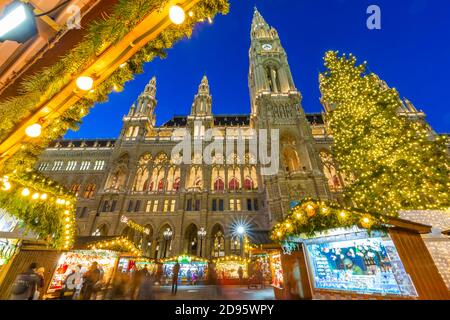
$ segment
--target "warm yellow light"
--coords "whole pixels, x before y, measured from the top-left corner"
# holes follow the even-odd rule
[[[28,188],[24,188],[21,193],[22,196],[29,196],[30,194],[30,190]]]
[[[363,222],[366,223],[366,224],[370,222],[370,219],[366,217],[364,219],[363,217]]]
[[[88,91],[92,89],[94,82],[94,81],[91,77],[87,76],[81,76],[76,80],[76,84],[79,89],[84,91]]]
[[[3,184],[2,190],[5,191],[7,191],[11,189],[11,183],[8,181],[4,181]]]
[[[36,123],[36,124],[31,125],[26,128],[25,133],[30,137],[35,138],[40,136],[42,131],[42,129],[41,125]]]
[[[48,198],[47,194],[42,194],[40,198],[42,199],[40,200],[46,200]]]
[[[36,200],[37,199],[38,199],[40,195],[38,194],[40,193],[35,193],[32,195],[32,199]]]
[[[188,13],[189,17],[193,17],[194,14],[193,11],[191,11]]]
[[[180,6],[176,5],[173,6],[169,8],[169,17],[171,21],[175,24],[179,25],[183,23],[185,20],[185,11]]]
[[[344,218],[346,217],[346,213],[343,211],[341,211],[340,214],[341,217]]]

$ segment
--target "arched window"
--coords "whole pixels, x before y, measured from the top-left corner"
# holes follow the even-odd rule
[[[173,184],[173,189],[174,191],[178,191],[180,187],[180,178],[176,178]]]
[[[228,188],[230,189],[228,190],[238,190],[240,187],[239,181],[236,178],[232,178],[229,182]]]
[[[288,172],[296,172],[300,170],[300,163],[298,155],[296,149],[295,151],[292,147],[288,147],[284,149],[283,154],[283,161],[285,169]]]
[[[158,191],[164,191],[165,185],[165,180],[163,179],[161,179],[158,184]]]
[[[214,233],[213,237],[213,241],[212,256],[216,258],[225,256],[225,238],[223,235],[223,231],[219,229]]]
[[[247,177],[244,181],[244,189],[247,190],[253,190],[254,188],[253,180],[249,177]]]
[[[233,236],[231,240],[231,250],[232,254],[236,255],[240,255],[241,253],[241,240],[239,236]]]
[[[328,181],[328,184],[331,191],[338,191],[342,190],[343,186],[341,178],[334,165],[334,162],[332,157],[331,154],[324,150],[320,152],[320,156],[322,161],[324,165],[324,173]]]
[[[108,234],[108,228],[106,224],[104,224],[100,226],[92,233],[92,236],[107,236]]]
[[[92,183],[90,184],[88,184],[85,190],[84,194],[84,198],[89,199],[91,199],[94,195],[96,189],[96,185]]]
[[[225,187],[225,183],[224,182],[221,178],[217,178],[214,184],[214,191],[223,191]]]
[[[72,193],[76,195],[78,198],[78,196],[81,186],[80,184],[74,184],[70,187],[72,188],[70,189]]]
[[[198,230],[196,226],[197,225],[191,224],[186,230],[185,236],[184,251],[193,256],[197,255],[198,241]]]

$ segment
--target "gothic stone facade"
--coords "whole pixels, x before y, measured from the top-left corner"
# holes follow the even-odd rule
[[[162,126],[155,126],[156,78],[151,80],[123,120],[123,128],[119,138],[114,140],[97,140],[55,141],[40,158],[38,169],[70,189],[78,195],[77,224],[78,236],[107,236],[126,235],[140,246],[146,256],[161,258],[185,253],[207,257],[240,254],[242,245],[234,231],[237,225],[246,223],[250,242],[266,242],[271,226],[285,216],[292,202],[308,196],[323,199],[337,198],[344,181],[335,169],[329,151],[333,139],[326,133],[325,114],[305,114],[301,103],[302,96],[295,86],[286,55],[276,30],[268,25],[258,11],[255,11],[251,31],[249,85],[251,96],[251,115],[212,115],[212,101],[207,78],[203,77],[189,116],[176,116]],[[280,138],[279,169],[275,175],[261,175],[261,165],[252,161],[253,155],[247,150],[243,160],[234,153],[224,154],[224,164],[214,163],[210,165],[194,160],[193,164],[175,165],[171,160],[172,149],[183,137],[183,127],[201,141],[208,129],[214,128],[218,135],[245,133],[252,129],[278,129]],[[121,220],[122,215],[149,229],[149,234],[141,234],[132,230]],[[207,232],[203,240],[197,232],[202,229]],[[168,230],[172,232],[170,239],[163,234]]]

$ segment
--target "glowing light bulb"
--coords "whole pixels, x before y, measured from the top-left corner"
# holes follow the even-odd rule
[[[35,193],[32,195],[32,199],[34,200],[38,199],[40,195],[38,194],[40,193]]]
[[[180,6],[176,5],[173,6],[169,8],[169,17],[171,21],[175,24],[179,25],[183,23],[185,20],[185,11]]]
[[[79,89],[85,91],[89,91],[92,89],[94,82],[94,81],[91,77],[87,76],[81,76],[76,80],[76,84]]]
[[[41,125],[36,123],[36,124],[31,125],[27,127],[25,131],[26,135],[32,138],[35,138],[40,136],[42,131],[42,127]]]
[[[22,196],[29,196],[30,194],[30,190],[28,188],[24,188],[21,193]]]
[[[40,198],[42,199],[40,200],[45,200],[49,197],[48,196],[47,194],[42,194]]]

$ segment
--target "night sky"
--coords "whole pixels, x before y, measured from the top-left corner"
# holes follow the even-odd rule
[[[250,26],[255,4],[268,23],[278,30],[283,46],[287,52],[295,83],[304,96],[303,105],[306,112],[320,112],[322,107],[319,101],[318,75],[323,69],[323,54],[330,49],[354,54],[361,62],[367,59],[370,72],[375,72],[391,86],[397,88],[402,97],[406,97],[427,114],[428,121],[437,132],[450,132],[450,84],[448,80],[450,73],[450,0],[378,0],[374,1],[354,0],[231,0],[231,9],[229,15],[216,17],[213,24],[203,23],[195,28],[192,38],[180,41],[169,52],[165,60],[156,59],[145,66],[145,72],[127,84],[123,93],[111,93],[109,102],[96,105],[77,132],[69,132],[66,138],[111,138],[119,135],[122,124],[122,117],[153,75],[157,75],[157,125],[162,124],[174,115],[189,114],[194,95],[203,75],[208,75],[213,97],[213,114],[250,113],[248,82],[248,52],[250,44]],[[372,4],[380,5],[382,12],[382,30],[369,30],[366,26],[366,8]]]

